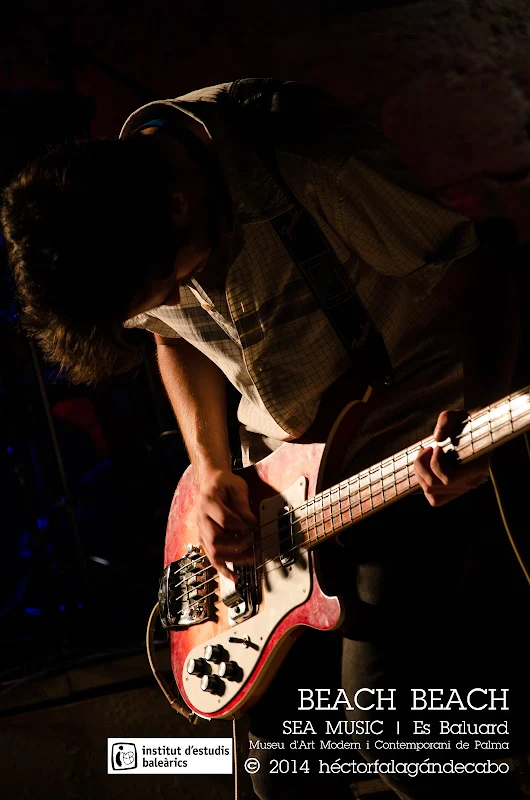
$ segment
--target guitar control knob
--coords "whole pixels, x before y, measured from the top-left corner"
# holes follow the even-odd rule
[[[189,658],[187,665],[187,672],[191,675],[195,675],[201,677],[207,672],[208,666],[204,658]]]
[[[207,645],[204,649],[204,656],[206,660],[215,664],[219,664],[227,658],[227,655],[224,649],[221,645]]]
[[[231,681],[237,681],[241,680],[241,669],[237,663],[233,661],[224,661],[220,664],[218,672],[219,676],[227,679]]]
[[[201,682],[201,687],[202,691],[203,691],[218,695],[222,695],[224,693],[225,687],[224,681],[221,680],[218,675],[204,675]]]

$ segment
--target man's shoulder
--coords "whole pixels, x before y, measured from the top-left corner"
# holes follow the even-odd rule
[[[343,104],[335,97],[329,93],[317,87],[297,81],[288,81],[271,78],[244,78],[233,81],[227,89],[229,96],[245,107],[254,111],[282,113],[303,113],[309,110],[327,110],[343,108]]]
[[[276,152],[296,156],[316,165],[331,167],[333,172],[340,171],[352,155],[359,151],[375,148],[379,150],[385,139],[380,128],[375,122],[344,103],[323,89],[295,81],[284,81],[268,78],[234,80],[228,89],[227,96],[237,108],[233,111],[241,128],[262,152],[266,152],[269,148]]]

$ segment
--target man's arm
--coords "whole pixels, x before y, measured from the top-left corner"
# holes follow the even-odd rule
[[[198,514],[199,540],[213,565],[227,577],[234,577],[226,565],[226,561],[240,564],[252,562],[250,527],[256,526],[256,520],[249,506],[247,485],[240,477],[232,473],[226,414],[226,379],[220,369],[203,354],[183,339],[168,339],[155,334],[160,373],[178,422],[196,479],[199,492]]]
[[[462,271],[462,262],[454,262],[438,286],[438,291],[443,291],[455,305],[463,309],[458,330],[461,341],[465,343],[463,354],[465,384],[464,393],[467,410],[476,410],[498,399],[510,391],[515,365],[519,338],[518,311],[515,286],[510,269],[518,254],[513,251],[489,251],[479,250],[474,258],[464,260],[465,267]],[[465,465],[455,465],[443,452],[441,448],[428,448],[421,451],[415,462],[415,473],[429,503],[433,506],[440,506],[478,486],[488,472],[490,455],[483,456]],[[443,411],[439,416],[434,434],[435,441],[442,441],[459,433],[467,413],[463,411]],[[491,286],[495,287],[495,305],[492,304]]]
[[[218,367],[199,351],[183,339],[168,339],[155,334],[158,362],[162,379],[177,419],[192,466],[199,482],[207,472],[215,470],[231,470],[231,461],[226,422],[226,402],[225,377]]]

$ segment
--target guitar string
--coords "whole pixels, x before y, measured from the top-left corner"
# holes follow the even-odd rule
[[[368,513],[372,511],[376,511],[389,502],[384,499],[384,492],[388,491],[392,488],[396,488],[396,494],[391,499],[395,499],[399,497],[397,489],[397,484],[405,480],[408,482],[409,488],[411,487],[410,475],[410,470],[414,465],[408,463],[402,467],[400,467],[398,471],[406,470],[407,476],[398,480],[394,480],[393,487],[383,487],[383,479],[379,479],[381,483],[381,489],[374,493],[371,491],[372,483],[365,487],[357,487],[356,492],[358,499],[353,494],[349,497],[336,500],[331,502],[329,506],[321,509],[322,515],[326,509],[330,508],[330,517],[323,519],[321,523],[316,521],[316,511],[312,511],[315,518],[314,522],[305,529],[298,531],[296,535],[305,534],[313,528],[316,529],[316,535],[311,541],[311,537],[308,542],[304,540],[301,544],[297,545],[289,550],[279,554],[284,556],[299,549],[301,545],[310,545],[319,541],[318,526],[326,523],[332,521],[333,511],[333,505],[339,504],[346,500],[350,500],[347,511],[350,512],[350,518],[344,527],[350,527],[368,514],[362,512],[362,504],[370,499],[372,507]],[[493,433],[506,425],[506,421],[494,427],[489,420],[488,425],[488,432],[475,438],[475,443],[485,437],[493,441]],[[267,560],[260,564],[255,565],[255,570],[263,569],[267,564],[275,562],[278,555]],[[373,497],[379,494],[383,495],[383,502],[374,509],[373,504]],[[522,416],[528,415],[528,412],[524,412],[518,416],[512,415],[510,408],[510,417],[509,422],[513,430],[513,422]],[[215,593],[215,590],[193,602],[190,607],[200,603]],[[369,497],[363,499],[360,493],[366,489],[369,489]],[[360,514],[356,519],[352,518],[351,512],[360,509]],[[322,500],[324,500],[324,495],[330,495],[331,491],[336,487],[330,487],[330,489],[322,493]],[[216,576],[213,576],[206,581],[201,585],[203,586],[216,580]],[[273,569],[266,572],[268,573],[284,568],[284,565],[280,564]],[[273,524],[279,517],[256,530],[256,532],[270,524]],[[472,441],[472,432],[468,432],[462,436],[469,436]],[[343,482],[336,486],[340,493],[340,486],[347,482]],[[176,601],[182,600],[185,596],[183,593]],[[325,539],[329,534],[324,531],[322,535]],[[345,512],[340,509],[338,513],[342,516]],[[396,478],[398,472],[394,472],[392,477]],[[208,565],[202,572],[212,568]],[[415,452],[410,447],[408,452]],[[473,448],[474,441],[469,442]],[[307,522],[309,523],[309,517],[306,517]],[[270,537],[264,537],[263,541]],[[340,531],[334,531],[335,534]],[[303,505],[298,508],[303,508]],[[287,516],[285,514],[280,516]]]
[[[350,478],[321,492],[317,496],[306,501],[301,505],[284,513],[251,531],[253,539],[252,549],[255,558],[255,535],[284,517],[291,515],[298,511],[308,511],[310,505],[314,509],[306,514],[305,520],[309,523],[309,515],[313,514],[314,520],[313,525],[319,525],[329,521],[330,517],[317,524],[316,513],[324,513],[329,507],[333,513],[332,507],[334,503],[341,503],[349,498],[340,498],[341,487],[351,490],[353,481],[359,485],[353,490],[358,493],[368,490],[369,496],[361,502],[372,501],[374,496],[388,489],[383,485],[384,481],[395,476],[400,470],[404,470],[411,466],[408,462],[408,457],[418,452],[421,446],[426,447],[432,446],[435,442],[434,437],[430,437],[388,458]],[[470,444],[474,452],[474,444],[478,443],[482,438],[489,438],[493,443],[493,433],[509,423],[514,432],[513,422],[530,413],[525,411],[518,415],[512,413],[511,407],[509,407],[506,415],[510,418],[505,422],[501,422],[495,427],[491,425],[491,417],[489,413],[487,432],[479,436],[473,437],[473,428],[456,436],[455,440],[469,438]],[[464,421],[464,425],[477,420],[481,414],[488,413],[494,406],[486,408]],[[372,478],[376,471],[380,475],[375,483],[381,483],[382,489],[376,492],[371,491],[374,485]],[[391,463],[395,464],[392,472],[383,476],[383,467]],[[325,501],[331,498],[331,494],[336,491],[339,493],[339,497],[328,505],[324,505]],[[396,460],[407,458],[407,462],[395,470]],[[261,538],[262,545],[268,538],[276,535],[276,531]],[[298,535],[306,533],[311,530],[311,524],[306,528],[298,531]],[[206,567],[194,574],[196,578],[210,567]],[[461,444],[455,448],[457,452],[467,446],[467,444]],[[364,478],[368,478],[368,484],[364,487],[360,485]],[[177,575],[187,568],[183,567],[173,574]],[[172,587],[176,589],[188,578]],[[322,508],[317,510],[316,503],[322,503]],[[342,515],[343,511],[338,511]]]
[[[385,476],[382,475],[383,465],[394,461],[394,466],[397,458],[403,458],[413,454],[419,450],[419,444],[425,445],[429,446],[429,442],[435,442],[434,438],[430,437],[391,457],[347,480],[333,486],[321,493],[316,497],[304,502],[302,505],[290,510],[270,521],[252,531],[253,540],[252,547],[255,559],[256,557],[255,540],[254,535],[280,519],[297,511],[306,510],[311,503],[313,506],[312,514],[314,519],[310,524],[309,514],[306,514],[305,520],[308,524],[307,528],[298,530],[297,535],[305,534],[314,528],[316,531],[316,541],[319,537],[318,530],[318,526],[323,525],[328,522],[332,522],[333,512],[333,505],[338,502],[340,504],[349,498],[340,498],[340,494],[341,487],[351,489],[350,483],[356,480],[359,485],[355,488],[355,492],[359,495],[359,505],[361,509],[361,517],[363,516],[362,509],[362,503],[370,500],[373,510],[373,497],[382,494],[384,498],[384,492],[390,490],[393,486],[397,486],[396,476],[399,471],[403,470],[407,470],[407,479],[410,485],[410,478],[409,469],[413,464],[407,463]],[[473,439],[473,430],[460,434],[454,439],[469,437],[472,450],[474,450],[473,446],[483,438],[489,438],[493,443],[493,433],[502,428],[509,422],[513,433],[514,429],[513,422],[529,414],[527,410],[518,415],[513,414],[510,406],[507,415],[509,418],[507,422],[501,422],[495,428],[491,423],[491,415],[489,415],[488,422],[488,431],[484,434]],[[381,489],[376,492],[371,492],[374,485],[371,478],[376,471],[381,474],[376,483],[381,483]],[[273,557],[262,564],[243,565],[256,570],[261,569],[265,564],[276,560]],[[317,522],[316,513],[324,514],[329,508],[331,517],[324,518]],[[492,407],[486,407],[471,418],[471,421],[475,421],[479,418],[481,413],[486,413]],[[394,484],[389,487],[384,487],[384,481],[394,476]],[[369,483],[364,487],[360,485],[362,477],[370,477]],[[277,536],[277,532],[276,531],[261,538],[261,544],[269,538],[273,536]],[[209,565],[193,575],[195,579],[202,573],[207,571],[211,567]],[[298,549],[301,545],[297,545],[289,550],[279,554],[284,556],[293,551]],[[331,493],[338,490],[339,494],[337,500],[331,500]],[[368,490],[369,496],[363,500],[360,492]],[[173,587],[175,589],[190,578],[185,578]],[[322,502],[322,508],[317,510],[315,506],[316,502]],[[210,578],[201,585],[203,586],[216,578]],[[342,518],[344,512],[340,507],[338,512]],[[177,575],[187,568],[183,567],[175,573]],[[352,504],[350,500],[348,511],[352,511]],[[322,536],[325,537],[329,535],[324,529]],[[329,498],[331,501],[328,505],[323,505]],[[383,503],[377,506],[376,510],[386,502],[383,498]],[[460,445],[458,449],[463,449],[466,445]],[[177,600],[181,600],[185,595],[181,595]],[[311,544],[311,537],[308,542]],[[352,524],[350,520],[348,525]],[[305,541],[301,544],[307,544]]]

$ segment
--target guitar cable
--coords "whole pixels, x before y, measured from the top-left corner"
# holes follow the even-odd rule
[[[198,716],[187,707],[180,696],[175,694],[162,673],[156,665],[156,660],[154,642],[154,636],[156,624],[158,618],[159,604],[157,601],[151,612],[148,622],[146,634],[146,648],[151,671],[170,706],[176,711],[186,718],[192,724],[196,724],[198,720]]]
[[[146,634],[146,647],[149,664],[154,677],[163,693],[170,706],[176,711],[186,718],[192,724],[197,724],[199,717],[194,712],[190,711],[179,695],[175,695],[166,679],[156,664],[156,659],[154,641],[156,623],[159,615],[159,602],[154,605],[149,617]],[[237,742],[237,727],[236,718],[232,717],[232,724],[233,753],[234,765],[234,800],[238,800],[239,792]]]
[[[499,488],[495,478],[493,470],[490,465],[489,472],[502,522],[506,533],[516,558],[529,586],[530,584],[530,575],[516,544],[512,533],[508,524],[507,518],[503,507]],[[528,446],[528,439],[527,441],[527,448]]]

